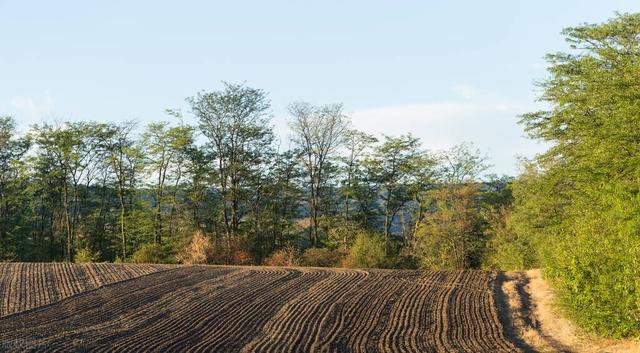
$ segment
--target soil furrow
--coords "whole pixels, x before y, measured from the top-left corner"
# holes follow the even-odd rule
[[[83,351],[104,352],[381,352],[511,352],[522,351],[506,338],[495,301],[496,273],[480,271],[426,271],[210,266],[177,266],[110,264],[46,264],[2,263],[0,269],[0,351],[65,352]]]

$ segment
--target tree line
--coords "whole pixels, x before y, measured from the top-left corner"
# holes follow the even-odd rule
[[[191,262],[205,250],[203,262],[238,264],[293,264],[300,261],[312,265],[391,267],[470,268],[482,265],[490,218],[510,202],[509,178],[491,176],[480,180],[487,162],[472,145],[463,144],[441,153],[423,150],[419,139],[411,135],[375,137],[353,129],[340,104],[316,105],[300,102],[289,104],[291,139],[284,144],[276,141],[271,123],[271,106],[266,92],[240,84],[226,84],[218,91],[200,92],[186,100],[198,126],[187,125],[181,112],[168,109],[166,121],[139,126],[136,122],[109,123],[89,121],[33,125],[26,134],[18,134],[12,117],[0,118],[0,256],[5,260],[38,261],[114,261]]]

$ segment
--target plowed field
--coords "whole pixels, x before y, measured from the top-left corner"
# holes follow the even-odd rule
[[[499,318],[495,295],[497,286],[495,273],[478,271],[423,271],[204,266],[170,266],[99,264],[89,265],[54,264],[0,264],[0,351],[106,351],[276,352],[516,352],[521,350],[507,336]]]

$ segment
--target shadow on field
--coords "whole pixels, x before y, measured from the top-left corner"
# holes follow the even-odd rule
[[[526,353],[534,353],[537,351],[524,341],[521,336],[519,327],[520,323],[516,323],[509,302],[509,295],[503,290],[503,285],[507,279],[503,272],[497,272],[494,288],[494,298],[498,312],[499,319],[504,328],[505,338],[512,342],[515,346],[521,349]],[[525,284],[517,286],[520,300],[521,302],[519,306],[521,312],[516,315],[519,317],[525,317],[530,321],[531,313],[531,299],[524,289]],[[530,322],[525,323],[529,326]]]
[[[525,352],[556,352],[569,353],[573,351],[552,337],[544,333],[539,320],[536,305],[532,299],[529,287],[531,280],[527,273],[521,272],[509,272],[511,273],[498,272],[494,289],[494,298],[498,311],[498,315],[505,331],[505,337]]]

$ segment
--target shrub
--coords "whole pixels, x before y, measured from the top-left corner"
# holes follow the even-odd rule
[[[75,255],[74,260],[76,263],[92,263],[98,261],[99,261],[101,255],[99,251],[94,252],[88,247],[85,247],[78,249]]]
[[[179,263],[188,264],[206,264],[211,262],[214,254],[214,246],[211,240],[201,231],[197,231],[192,236],[187,245],[183,247],[176,257],[176,259]]]
[[[253,260],[252,256],[248,253],[248,251],[242,249],[238,249],[238,250],[233,251],[231,258],[231,264],[236,265],[251,265],[253,264]]]
[[[208,263],[213,264],[238,265],[248,265],[252,263],[252,258],[249,253],[247,243],[245,239],[238,237],[230,237],[229,239],[225,238],[217,238],[212,240],[212,250],[210,253]]]
[[[352,245],[358,233],[366,231],[356,222],[351,222],[347,225],[345,225],[343,220],[331,219],[328,226],[327,245],[332,248],[347,249]]]
[[[305,250],[302,257],[302,261],[305,266],[316,267],[337,267],[341,262],[343,258],[344,254],[338,250],[334,250],[326,248],[310,248]]]
[[[237,265],[250,265],[254,263],[253,258],[250,253],[250,245],[246,238],[236,236],[229,238],[229,251],[230,255],[225,262],[230,264]],[[227,251],[223,251],[223,255],[224,253]]]
[[[8,250],[0,249],[0,262],[9,262],[16,261],[17,257],[15,253],[15,252]]]
[[[250,254],[248,244],[245,238],[237,237],[212,239],[201,231],[193,233],[186,245],[183,246],[176,257],[177,261],[184,264],[220,264],[243,265],[249,265],[253,264],[253,258]]]
[[[288,247],[281,249],[277,250],[264,260],[263,264],[267,266],[295,266],[299,265],[298,253],[296,249],[292,247]]]
[[[640,334],[640,237],[640,200],[630,192],[626,197],[610,196],[608,202],[599,208],[594,196],[589,202],[590,208],[572,222],[572,234],[564,235],[552,249],[551,255],[545,261],[545,273],[559,290],[559,298],[566,311],[579,325],[602,335],[617,337],[631,336]],[[616,190],[610,190],[611,195],[615,195]]]
[[[167,263],[171,262],[166,250],[159,244],[152,243],[148,243],[143,245],[133,254],[129,260],[134,263]]]
[[[476,202],[478,195],[478,186],[473,184],[451,187],[446,187],[432,192],[434,200],[434,210],[421,223],[413,243],[415,254],[424,269],[452,269],[475,268],[480,266],[482,249],[484,244],[483,227],[483,220],[476,206]]]
[[[353,246],[349,250],[347,257],[343,260],[343,267],[362,268],[382,268],[388,266],[385,255],[385,244],[383,238],[377,235],[370,235],[360,231],[356,236]]]
[[[501,210],[494,218],[489,221],[489,227],[486,232],[489,237],[487,244],[483,264],[483,268],[497,269],[510,271],[517,270],[526,270],[539,266],[535,238],[531,239],[527,234],[516,233],[508,224],[509,214],[506,210]]]
[[[419,261],[415,256],[408,254],[401,254],[398,256],[393,258],[387,259],[387,263],[386,267],[390,268],[399,269],[409,269],[414,270],[419,269],[420,265]]]

